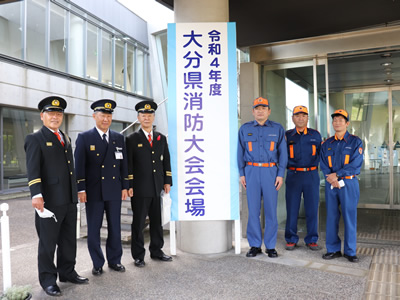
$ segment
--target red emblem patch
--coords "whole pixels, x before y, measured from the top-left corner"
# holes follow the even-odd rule
[[[359,150],[359,153],[362,154],[362,148],[360,146]]]
[[[161,138],[160,134],[157,138],[157,141],[160,141]]]

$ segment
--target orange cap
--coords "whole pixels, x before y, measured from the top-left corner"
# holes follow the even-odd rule
[[[335,111],[331,116],[333,118],[335,116],[339,116],[339,115],[344,117],[347,121],[349,121],[348,114],[348,112],[347,111],[342,109],[339,109]]]
[[[299,106],[295,106],[293,110],[293,115],[295,115],[299,113],[303,113],[308,115],[308,111],[307,107],[301,105]]]
[[[256,108],[258,106],[264,106],[269,107],[269,103],[267,99],[265,98],[260,97],[256,99],[253,102],[253,108]]]

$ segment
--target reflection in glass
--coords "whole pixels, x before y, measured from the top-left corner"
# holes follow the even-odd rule
[[[102,82],[110,86],[112,86],[112,35],[103,30],[102,33]]]
[[[24,141],[26,136],[30,133],[38,131],[43,125],[40,119],[39,112],[15,109],[3,108],[2,112],[3,116],[3,156],[4,178],[3,176],[4,189],[27,186],[26,158],[24,148]],[[60,129],[64,131],[64,124]]]
[[[0,53],[13,57],[20,59],[22,59],[22,33],[21,16],[22,2],[14,2],[0,5]]]
[[[392,90],[392,98],[393,120],[393,142],[394,144],[393,167],[394,188],[393,201],[395,205],[400,205],[400,90]]]
[[[84,20],[81,18],[71,13],[70,20],[70,28],[69,47],[68,51],[70,59],[69,60],[69,73],[76,76],[83,77],[84,73]]]
[[[97,81],[99,77],[98,72],[98,28],[90,23],[87,23],[87,71],[86,78],[91,79]]]
[[[27,21],[26,44],[26,60],[33,63],[44,66],[46,63],[45,57],[46,53],[45,44],[46,13],[46,8],[47,0],[37,0],[35,1],[28,1],[26,15],[27,13]]]
[[[67,51],[66,46],[66,31],[65,27],[66,15],[66,11],[60,7],[50,2],[50,63],[49,67],[55,69],[59,71],[65,72],[66,66],[66,55]]]
[[[115,87],[117,88],[124,89],[124,42],[122,38],[120,37],[116,37],[115,40]]]
[[[136,59],[137,57],[136,64],[136,90],[135,92],[140,95],[144,95],[145,91],[144,88],[145,74],[144,69],[145,65],[144,58],[145,54],[139,49],[136,50],[137,54]]]
[[[135,52],[136,48],[132,45],[128,43],[127,48],[127,64],[126,68],[127,72],[127,91],[134,92],[135,92]]]
[[[367,93],[353,93],[345,94],[346,105],[346,109],[350,114],[350,123],[348,130],[350,134],[354,134],[362,139],[364,148],[364,164],[359,176],[360,182],[360,200],[359,204],[390,204],[389,189],[389,172],[391,172],[390,161],[390,155],[394,155],[393,149],[389,149],[389,126],[388,103],[388,92],[369,92]],[[340,107],[334,107],[335,110]]]

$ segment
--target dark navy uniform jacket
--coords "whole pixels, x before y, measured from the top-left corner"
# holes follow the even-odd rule
[[[287,153],[285,136],[285,132],[281,124],[268,120],[267,120],[263,126],[260,126],[257,121],[253,120],[242,125],[239,131],[238,154],[238,164],[240,176],[245,176],[245,172],[244,170],[247,162],[270,163],[272,162],[277,164],[278,168],[277,176],[284,177],[286,167],[288,158]]]
[[[309,128],[305,128],[303,135],[297,132],[296,128],[289,130],[285,133],[286,137],[288,157],[288,162],[287,167],[302,168],[314,167],[318,167],[320,157],[321,141],[321,137],[320,133],[316,130]]]
[[[166,137],[159,132],[153,131],[153,147],[151,147],[149,142],[142,129],[138,130],[127,137],[126,141],[128,157],[128,165],[130,180],[130,187],[133,188],[134,196],[141,197],[150,197],[159,196],[165,184],[170,184],[172,187],[172,178],[170,160],[170,155]]]
[[[123,135],[109,129],[109,139],[108,146],[105,145],[96,128],[92,129],[79,134],[76,142],[75,159],[78,187],[78,191],[86,191],[88,201],[102,201],[121,200],[121,190],[129,188],[126,149]],[[123,159],[116,159],[116,152],[122,153]]]
[[[24,146],[26,153],[26,160],[30,192],[32,197],[41,193],[44,200],[44,207],[49,208],[78,202],[76,182],[72,149],[69,137],[65,134],[61,132],[64,137],[64,147],[60,142],[55,134],[44,125],[40,130],[26,137]]]
[[[350,134],[347,130],[342,140],[337,139],[336,135],[329,138],[322,144],[321,151],[321,160],[320,165],[322,172],[326,175],[333,173],[336,173],[339,178],[347,176],[359,175],[363,161],[363,153],[362,142],[360,138]]]

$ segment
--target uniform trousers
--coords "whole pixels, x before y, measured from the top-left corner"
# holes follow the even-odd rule
[[[122,251],[121,236],[121,222],[120,218],[121,214],[121,209],[122,199],[107,201],[90,201],[86,202],[86,212],[88,228],[88,248],[93,264],[94,268],[99,268],[103,266],[105,262],[105,260],[101,246],[101,241],[100,232],[102,225],[105,211],[107,223],[107,231],[108,231],[106,243],[106,255],[108,264],[120,264],[121,262]]]
[[[287,215],[285,233],[285,238],[288,243],[297,243],[299,239],[297,232],[298,217],[302,196],[303,194],[307,229],[307,234],[304,240],[306,244],[318,242],[318,217],[319,195],[319,190],[320,182],[318,170],[306,171],[307,172],[288,170],[286,177],[286,205]]]
[[[250,247],[261,247],[262,241],[262,232],[260,219],[261,203],[261,198],[263,198],[265,219],[264,242],[267,249],[274,249],[276,244],[278,226],[277,217],[277,202],[278,192],[276,189],[275,184],[277,173],[277,167],[260,167],[247,165],[245,168],[245,173],[248,208],[248,212],[247,237]]]
[[[327,252],[334,252],[341,251],[341,240],[338,235],[339,227],[339,220],[342,213],[343,217],[345,230],[344,235],[344,253],[347,255],[352,256],[356,255],[357,229],[357,207],[359,199],[359,184],[357,178],[351,179],[343,179],[346,185],[340,189],[336,188],[332,189],[330,184],[326,182],[325,192],[327,216],[326,227],[326,244]]]
[[[149,197],[140,197],[134,196],[131,200],[133,215],[132,229],[131,252],[133,259],[144,259],[145,253],[143,231],[145,227],[145,221],[148,214],[150,222],[150,244],[149,248],[151,255],[158,256],[163,254],[162,250],[161,250],[164,244],[163,233],[163,229],[161,223],[161,200],[159,196]]]
[[[38,252],[38,263],[39,279],[40,285],[44,288],[56,284],[57,272],[61,278],[74,278],[77,274],[75,270],[76,248],[77,205],[76,203],[47,208],[55,214],[57,221],[53,218],[40,218],[35,212],[35,225],[39,239]],[[54,255],[57,246],[57,267],[54,263]]]

